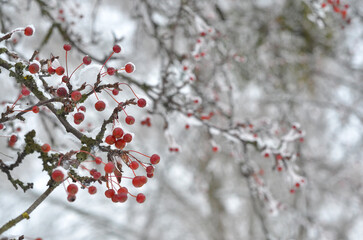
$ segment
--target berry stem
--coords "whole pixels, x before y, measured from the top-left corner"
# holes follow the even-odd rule
[[[73,71],[69,77],[69,81],[70,80],[72,76],[84,63],[82,62],[77,68],[76,67],[74,71]],[[67,72],[67,76],[68,78],[68,74]]]
[[[139,99],[139,98],[129,84],[125,83],[120,83],[117,85],[119,85],[123,84],[128,86],[137,99]]]
[[[102,66],[98,74],[100,74],[103,68],[108,61],[112,56],[114,53],[113,51],[111,54],[112,55],[110,55]]]

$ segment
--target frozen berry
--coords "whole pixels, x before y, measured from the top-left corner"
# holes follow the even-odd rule
[[[117,138],[121,138],[122,137],[124,132],[123,131],[121,128],[118,127],[113,130],[113,135],[117,140]]]
[[[132,63],[127,63],[125,66],[125,70],[127,73],[131,73],[135,71],[135,65]]]
[[[129,125],[133,125],[135,121],[135,118],[132,116],[128,115],[125,119],[125,122]]]
[[[137,105],[142,108],[146,106],[146,100],[144,98],[140,98],[137,102]]]
[[[119,53],[121,51],[121,47],[119,45],[115,45],[113,46],[113,50],[115,53]]]
[[[81,100],[82,96],[82,94],[78,91],[74,91],[71,93],[71,97],[73,101],[77,102]]]
[[[56,68],[55,73],[56,71],[56,74],[61,76],[62,75],[64,74],[65,70],[62,66],[58,66],[60,67]]]
[[[64,44],[64,46],[63,47],[65,51],[70,51],[71,49],[71,45],[69,44]]]
[[[79,124],[82,122],[83,122],[84,118],[84,114],[80,112],[78,112],[74,114],[74,123],[78,125]]]
[[[46,153],[50,151],[51,149],[50,145],[46,143],[47,144],[43,144],[41,147],[41,150]]]
[[[34,31],[34,30],[31,26],[27,26],[24,30],[24,35],[28,36],[32,36]]]
[[[103,101],[99,100],[100,101],[97,101],[95,105],[95,109],[98,111],[103,111],[105,109],[106,105]]]
[[[92,61],[92,60],[89,56],[85,56],[83,59],[83,63],[86,65],[89,65]]]
[[[40,66],[39,68],[39,64],[35,63],[31,63],[33,64],[30,64],[28,69],[30,73],[34,74],[39,72]]]

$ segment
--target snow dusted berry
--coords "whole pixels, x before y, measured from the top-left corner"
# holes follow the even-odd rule
[[[142,108],[146,106],[146,100],[144,98],[140,98],[137,102],[137,105]]]
[[[34,28],[31,26],[27,26],[24,30],[24,35],[28,36],[32,36],[34,32]]]
[[[33,63],[29,65],[28,69],[30,73],[34,74],[38,73],[40,68],[39,64],[35,63]]]
[[[102,111],[106,108],[106,104],[102,101],[100,100],[98,101],[97,101],[95,105],[95,109],[98,111]]]
[[[146,197],[145,196],[144,194],[140,193],[136,196],[136,200],[138,203],[142,203],[145,202]]]
[[[83,58],[83,62],[85,65],[89,65],[92,61],[92,60],[88,55]]]
[[[65,170],[59,167],[57,168],[53,171],[51,176],[54,181],[56,182],[60,182],[64,180],[65,174],[64,175]]]
[[[135,71],[135,65],[132,63],[127,63],[125,66],[125,70],[127,73],[131,73]]]

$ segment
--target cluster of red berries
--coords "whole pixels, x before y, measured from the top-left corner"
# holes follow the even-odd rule
[[[115,147],[119,149],[123,149],[126,145],[126,144],[131,142],[133,138],[131,134],[129,133],[124,133],[123,129],[119,127],[113,128],[112,135],[108,135],[105,139],[105,142],[110,145],[115,145]]]
[[[127,188],[118,184],[122,181],[117,181],[113,180],[113,177],[120,179],[124,176],[116,174],[122,174],[117,168],[113,162],[104,163],[101,157],[94,157],[94,162],[98,165],[104,164],[105,178],[103,179],[106,183],[108,189],[105,192],[105,196],[110,199],[114,202],[124,202],[128,199],[128,195],[135,197],[138,203],[143,203],[146,198],[144,194],[140,193],[135,196],[129,192]],[[136,188],[140,188],[147,183],[147,178],[153,177],[154,171],[154,166],[160,162],[160,155],[154,154],[150,157],[150,162],[148,166],[137,159],[132,160],[128,157],[128,167],[132,170],[134,174],[133,178],[125,177],[123,178],[127,178],[132,179],[132,185]],[[56,182],[62,182],[66,179],[67,171],[59,166],[53,170],[51,177]],[[76,200],[76,195],[78,191],[78,186],[74,183],[72,183],[67,186],[66,190],[68,195],[67,198],[68,201],[72,202]],[[91,176],[95,181],[100,180],[102,176],[101,172],[100,172],[95,169],[91,169],[89,172]],[[142,176],[136,175],[134,171],[139,168],[139,164],[143,166],[148,176]],[[87,188],[90,195],[97,194],[97,188],[94,186],[86,186],[80,182],[83,188]],[[45,152],[48,152],[50,150],[50,146],[48,144],[44,144],[41,149]],[[68,172],[68,174],[73,180],[77,182],[76,178],[72,176]],[[83,169],[89,170],[88,169],[83,166]],[[131,155],[131,153],[130,156],[135,157]]]
[[[321,5],[322,8],[324,8],[330,5],[335,13],[340,14],[342,19],[346,21],[349,24],[351,20],[350,18],[347,18],[347,12],[349,8],[349,4],[341,4],[341,1],[339,0],[325,0]]]

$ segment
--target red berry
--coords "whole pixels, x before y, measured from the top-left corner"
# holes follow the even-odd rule
[[[58,169],[57,169],[53,171],[51,176],[52,178],[55,182],[59,182],[63,181],[64,177],[64,175],[62,171]]]
[[[63,87],[61,87],[57,89],[57,95],[60,97],[66,97],[68,93],[67,94],[67,90]]]
[[[65,69],[61,66],[59,66],[55,71],[57,75],[63,75],[65,71]]]
[[[50,151],[51,149],[50,145],[48,144],[43,144],[41,148],[42,151],[46,153]]]
[[[70,51],[71,49],[71,45],[69,44],[64,44],[64,46],[63,47],[65,51]]]
[[[78,91],[74,91],[71,93],[71,97],[73,101],[77,102],[81,100],[82,96],[82,94]]]
[[[39,107],[37,106],[33,106],[32,109],[33,112],[35,113],[39,113]]]
[[[74,202],[76,199],[76,195],[69,194],[67,198],[68,201],[70,202]]]
[[[117,193],[119,194],[122,193],[126,193],[127,194],[128,193],[128,189],[125,187],[120,187],[122,188],[118,189]]]
[[[28,68],[29,72],[33,74],[38,73],[40,68],[39,65],[40,64],[35,63],[31,63],[33,64],[30,64]]]
[[[69,186],[68,184],[67,191],[68,193],[72,195],[75,195],[78,191],[78,186],[75,184],[70,184]]]
[[[110,145],[114,144],[116,141],[115,137],[111,135],[109,135],[105,138],[105,142]]]
[[[25,87],[23,87],[21,91],[21,94],[25,96],[26,96],[30,95],[30,91]]]
[[[85,65],[89,65],[92,61],[92,60],[88,55],[83,58],[83,62]]]
[[[117,138],[121,138],[122,137],[124,132],[123,131],[121,128],[118,127],[113,130],[113,135],[117,140]]]
[[[142,108],[146,106],[146,100],[142,98],[141,98],[137,101],[137,105]]]
[[[120,139],[115,142],[115,147],[119,149],[123,149],[126,145],[126,142],[122,139]]]
[[[48,67],[48,73],[52,75],[53,74],[55,73],[55,69],[51,67]]]
[[[93,175],[92,175],[95,180],[97,180],[101,177],[101,173],[97,171],[96,172],[95,171]]]
[[[112,91],[113,95],[118,95],[119,91],[118,89],[113,89]]]
[[[88,189],[89,194],[93,195],[94,194],[97,192],[97,188],[94,186],[90,186]]]
[[[121,193],[117,194],[117,201],[122,203],[126,201],[128,198],[127,194],[125,193]]]
[[[132,141],[132,135],[128,133],[126,133],[123,137],[123,141],[124,141],[128,143]]]
[[[10,142],[15,143],[17,140],[18,139],[16,135],[11,135],[10,139],[9,140]]]
[[[32,27],[28,26],[24,29],[24,35],[29,36],[33,35],[34,29]]]
[[[115,68],[111,67],[107,69],[108,76],[109,75],[114,75],[116,71]]]
[[[137,187],[135,188],[139,188],[141,187],[147,182],[147,178],[144,176],[135,176],[132,181],[133,186]]]
[[[115,195],[115,191],[113,189],[109,189],[105,191],[105,195],[107,198],[111,198]]]
[[[127,73],[131,73],[135,71],[135,65],[132,63],[127,63],[125,66],[125,70]]]
[[[135,121],[135,118],[132,116],[128,115],[125,119],[125,122],[129,125],[133,125]]]
[[[4,125],[0,123],[0,129],[1,131],[4,127]]]
[[[80,106],[79,109],[80,110],[84,112],[86,112],[86,107],[84,106]]]
[[[132,161],[129,166],[131,168],[129,169],[136,170],[139,166],[139,165],[137,161]]]
[[[62,78],[62,82],[67,83],[69,82],[69,78],[68,77],[64,75]]]
[[[115,45],[113,46],[113,50],[115,53],[119,53],[121,51],[121,47],[119,45]]]
[[[153,154],[150,158],[150,163],[153,164],[158,164],[160,161],[160,156],[156,154]]]
[[[103,101],[99,100],[100,101],[97,101],[95,105],[95,109],[98,111],[103,111],[105,109],[106,105]]]
[[[79,124],[84,120],[84,114],[80,112],[78,112],[74,114],[74,123],[78,125]]]
[[[95,162],[98,166],[99,165],[102,163],[102,158],[98,157],[95,158]]]
[[[142,203],[145,202],[146,197],[145,196],[144,194],[140,193],[136,196],[136,200],[138,203]]]
[[[147,177],[150,178],[152,178],[154,175],[154,173],[147,173]]]
[[[146,172],[149,173],[153,173],[154,171],[154,167],[153,166],[150,166],[146,167]]]
[[[112,173],[114,171],[114,167],[115,167],[113,163],[112,162],[108,162],[105,166],[104,169],[106,173]]]

